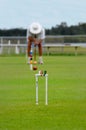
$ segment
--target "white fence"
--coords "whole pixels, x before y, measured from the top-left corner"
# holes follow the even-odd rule
[[[3,53],[7,54],[11,54],[14,53],[18,55],[18,54],[22,53],[21,54],[23,53],[24,55],[26,52],[27,45],[26,41],[26,37],[0,37],[0,55],[5,54]],[[81,43],[83,42],[77,43],[66,43],[62,42],[64,43],[47,43],[43,44],[43,46],[44,52],[48,54],[48,55],[53,52],[58,53],[64,53],[64,48],[71,48],[69,47],[73,48],[74,53],[75,53],[76,56],[78,52],[78,48],[85,48],[83,49],[85,54],[86,54],[86,43]],[[51,37],[55,38],[57,37],[53,36]],[[48,38],[52,36],[47,36]],[[58,49],[58,50],[56,49],[57,47]],[[61,37],[60,35],[59,37]]]
[[[6,53],[11,54],[12,52],[16,54],[20,54],[20,48],[22,48],[22,53],[26,53],[25,52],[27,45],[25,44],[18,44],[20,43],[15,44],[11,44],[11,43],[10,39],[9,42],[6,44],[2,44],[1,42],[0,47],[0,54]]]

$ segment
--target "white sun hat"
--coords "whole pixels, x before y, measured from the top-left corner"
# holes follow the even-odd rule
[[[39,34],[41,32],[42,28],[42,26],[38,23],[35,22],[31,24],[29,29],[30,33],[35,34]]]

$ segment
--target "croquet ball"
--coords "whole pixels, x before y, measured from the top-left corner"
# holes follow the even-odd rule
[[[33,70],[37,70],[37,67],[35,66],[33,66]]]
[[[29,57],[32,58],[32,55],[30,53]]]
[[[30,60],[30,64],[34,63],[32,62],[34,61]]]
[[[32,55],[32,51],[30,51],[30,55]]]
[[[37,64],[37,61],[34,61],[34,64]]]

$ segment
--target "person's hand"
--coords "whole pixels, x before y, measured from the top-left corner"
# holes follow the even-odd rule
[[[34,39],[33,41],[36,46],[37,44],[38,46],[39,42],[38,40],[34,38]]]
[[[41,38],[40,40],[38,40],[34,38],[34,44],[37,45],[41,43],[42,42]]]

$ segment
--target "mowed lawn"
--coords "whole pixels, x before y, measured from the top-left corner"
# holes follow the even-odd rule
[[[8,57],[0,57],[0,130],[86,130],[86,56],[44,56],[44,65],[36,65],[38,66],[38,70],[36,71],[32,71],[29,69],[29,65],[26,64],[26,60],[24,56],[10,56]],[[49,76],[48,77],[48,104],[46,107],[45,102],[45,77],[39,77],[39,105],[35,105],[35,73],[38,73],[39,70],[47,70]]]

